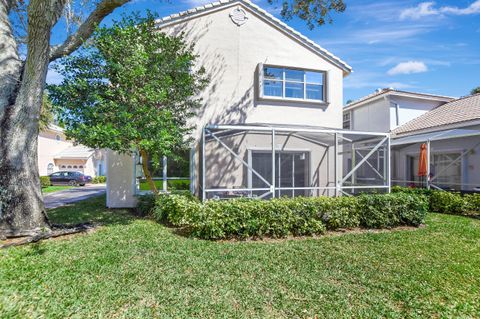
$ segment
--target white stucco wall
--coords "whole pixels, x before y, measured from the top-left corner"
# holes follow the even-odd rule
[[[378,132],[388,132],[416,118],[434,108],[445,103],[445,101],[440,101],[436,99],[431,99],[407,97],[393,94],[390,94],[383,97],[375,99],[362,105],[357,106],[350,110],[351,114],[351,130]],[[398,126],[397,123],[397,109],[396,104],[398,104]]]
[[[432,100],[418,99],[396,96],[391,96],[388,98],[391,103],[390,108],[390,116],[391,120],[390,129],[392,130],[399,126],[404,124],[416,118],[434,108],[445,103],[436,100]],[[399,125],[396,124],[396,111],[393,103],[397,103],[399,107],[398,115],[399,119]]]
[[[110,208],[116,208],[135,207],[137,203],[137,198],[135,197],[134,182],[134,155],[128,155],[120,154],[107,149],[106,154],[107,170],[106,174],[107,178],[107,196],[106,205]]]
[[[42,177],[48,174],[47,169],[49,163],[54,164],[54,171],[58,171],[59,169],[54,160],[54,156],[60,152],[72,146],[73,146],[72,142],[66,140],[63,133],[57,132],[50,130],[44,132],[40,132],[38,139],[38,163],[39,173]],[[56,140],[56,135],[59,135],[60,140]]]
[[[389,132],[390,128],[390,123],[389,102],[383,98],[353,109],[351,112],[351,129],[357,131],[380,132]]]
[[[281,31],[253,12],[242,6],[247,13],[248,21],[240,27],[234,24],[229,15],[238,4],[185,22],[163,27],[161,31],[174,35],[184,32],[186,41],[195,44],[195,51],[199,56],[198,64],[204,66],[210,78],[210,83],[207,89],[201,94],[203,105],[194,121],[196,126],[195,137],[199,139],[201,127],[208,123],[271,123],[313,125],[340,128],[342,124],[343,86],[343,71],[339,68]],[[259,100],[257,77],[257,68],[260,63],[271,65],[309,69],[327,72],[327,93],[328,105],[306,103]]]

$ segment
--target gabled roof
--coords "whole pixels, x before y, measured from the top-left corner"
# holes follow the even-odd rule
[[[402,135],[414,134],[428,130],[439,130],[450,127],[453,125],[465,124],[469,124],[473,121],[480,121],[480,94],[475,94],[475,95],[464,97],[439,106],[393,130],[392,133],[397,136]]]
[[[81,145],[77,145],[68,148],[60,152],[54,156],[54,159],[87,159],[94,154],[94,149]]]
[[[358,107],[367,103],[384,97],[390,95],[422,99],[432,100],[444,102],[448,102],[455,99],[454,97],[445,96],[441,95],[437,95],[426,93],[415,92],[399,90],[392,88],[385,88],[377,90],[373,93],[352,102],[347,104],[344,109],[346,111]]]
[[[192,19],[200,15],[215,11],[238,4],[242,5],[279,29],[286,33],[299,42],[306,46],[319,55],[340,68],[347,74],[352,72],[352,67],[335,55],[323,48],[313,41],[292,28],[260,7],[248,0],[222,0],[207,4],[185,11],[164,17],[157,20],[157,25],[161,27],[182,22],[188,19]]]

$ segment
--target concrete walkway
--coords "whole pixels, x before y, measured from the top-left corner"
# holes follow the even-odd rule
[[[44,194],[44,198],[45,208],[50,209],[55,208],[86,199],[106,193],[106,185],[102,184],[90,184],[88,185],[69,189],[51,193]]]

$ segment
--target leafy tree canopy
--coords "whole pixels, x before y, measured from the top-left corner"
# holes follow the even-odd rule
[[[346,5],[343,0],[268,0],[269,4],[281,3],[282,8],[281,15],[285,20],[290,20],[295,16],[305,21],[310,29],[312,29],[317,25],[323,25],[326,23],[332,23],[333,19],[330,12],[344,12],[346,9]]]
[[[197,57],[193,52],[193,48],[185,43],[181,36],[177,37],[169,36],[156,30],[153,15],[148,14],[146,18],[141,18],[137,15],[127,16],[110,26],[97,29],[87,47],[78,54],[62,59],[58,68],[65,80],[59,85],[49,87],[50,95],[58,110],[59,121],[66,127],[66,135],[85,145],[96,148],[108,148],[123,153],[129,153],[138,148],[144,163],[143,169],[148,181],[151,178],[147,162],[159,163],[162,156],[174,158],[180,149],[184,149],[188,142],[186,137],[193,127],[189,126],[187,122],[200,104],[200,100],[195,97],[207,83],[204,70],[195,65]],[[153,180],[150,188],[156,192]]]
[[[478,87],[477,87],[471,90],[470,94],[472,95],[480,93],[480,86]]]

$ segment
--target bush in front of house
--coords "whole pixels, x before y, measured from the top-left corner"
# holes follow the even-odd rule
[[[45,188],[51,186],[51,184],[50,177],[48,176],[40,176],[40,178],[41,188]]]
[[[106,183],[106,176],[95,176],[94,178],[93,176],[92,183],[95,184],[102,184]]]
[[[448,214],[465,215],[480,215],[480,194],[463,194],[456,192],[452,192],[437,190],[418,188],[399,187],[392,187],[392,192],[407,194],[421,194],[427,196],[429,204],[429,210],[433,212]]]
[[[480,215],[480,194],[467,194],[463,195],[459,193],[453,193],[445,191],[434,191],[430,197],[430,202],[431,210],[435,212],[448,214],[469,215]]]
[[[156,220],[187,229],[190,234],[195,237],[215,240],[233,238],[269,237],[278,238],[291,235],[298,236],[323,234],[327,230],[334,230],[359,227],[368,228],[388,228],[405,225],[412,226],[417,226],[423,223],[428,209],[427,198],[422,195],[397,193],[399,194],[385,194],[363,195],[356,197],[316,197],[278,198],[269,200],[235,199],[221,201],[211,200],[202,203],[197,199],[181,195],[169,194],[158,195],[153,213]]]

